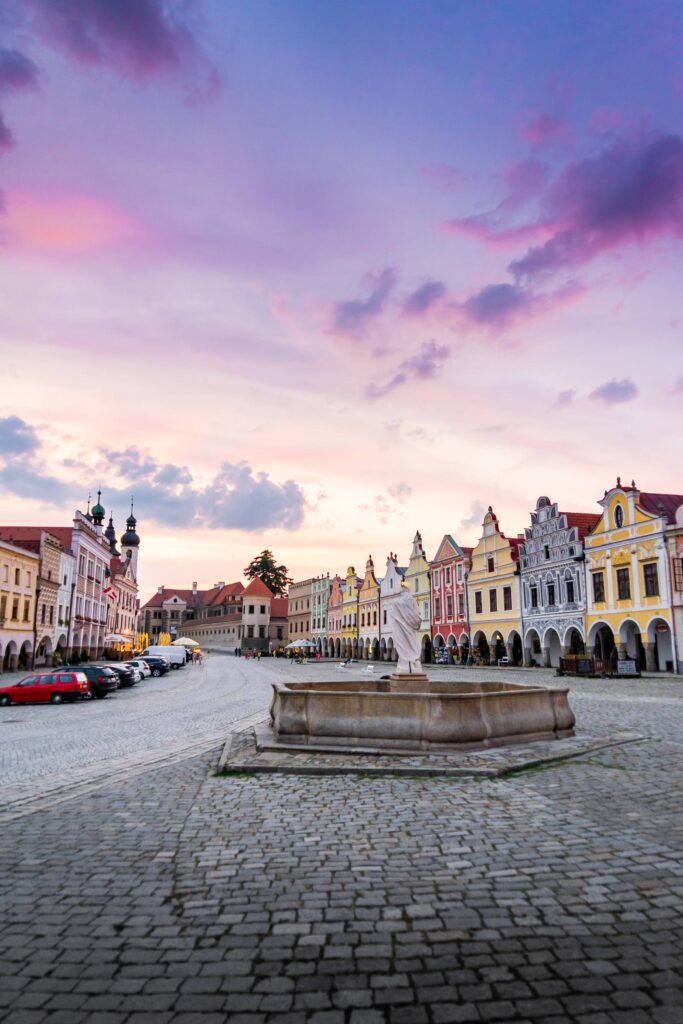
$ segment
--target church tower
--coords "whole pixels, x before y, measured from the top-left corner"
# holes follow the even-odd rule
[[[130,515],[126,521],[126,530],[121,539],[121,554],[124,559],[130,559],[134,578],[137,580],[137,568],[140,539],[136,531],[137,523],[133,510],[133,500],[131,500],[131,511]]]

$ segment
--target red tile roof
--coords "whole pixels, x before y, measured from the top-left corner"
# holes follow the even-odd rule
[[[587,534],[592,532],[599,522],[601,518],[601,514],[589,513],[561,512],[560,515],[565,515],[567,519],[567,523],[569,527],[577,527],[579,539],[583,540]]]
[[[18,546],[33,550],[39,550],[42,533],[48,533],[56,537],[68,550],[71,546],[71,528],[54,528],[19,526],[1,526],[0,531],[0,539],[8,541],[11,537]],[[68,534],[68,540],[65,544],[58,531]],[[28,548],[28,544],[36,546]]]
[[[223,604],[229,597],[237,597],[241,595],[245,589],[242,583],[238,581],[238,582],[229,584],[220,589],[216,595],[211,599],[210,604]]]
[[[273,593],[264,583],[259,577],[254,577],[243,592],[243,596],[266,597],[273,598]]]
[[[677,510],[683,503],[683,495],[677,494],[656,493],[650,492],[640,492],[639,498],[637,504],[645,511],[657,516],[662,515],[666,518],[668,523],[675,523]]]

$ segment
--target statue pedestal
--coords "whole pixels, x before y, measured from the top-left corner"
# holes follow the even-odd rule
[[[425,673],[396,673],[391,674],[389,681],[389,688],[390,692],[418,693],[423,692],[429,692],[430,686],[428,679]]]

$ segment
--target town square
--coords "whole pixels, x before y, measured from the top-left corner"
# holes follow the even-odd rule
[[[664,0],[0,0],[0,1024],[683,1024],[683,289],[683,4]]]

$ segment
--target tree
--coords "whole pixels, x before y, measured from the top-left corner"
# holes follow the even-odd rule
[[[284,565],[277,565],[271,550],[265,549],[251,561],[244,571],[244,575],[249,579],[260,578],[267,587],[277,596],[283,596],[287,588],[293,581],[288,575],[288,568]]]

